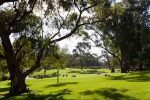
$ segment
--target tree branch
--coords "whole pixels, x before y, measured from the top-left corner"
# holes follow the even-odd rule
[[[16,51],[15,56],[17,56],[20,51],[28,42],[28,40],[26,40]],[[29,38],[31,38],[34,34],[33,33],[36,33],[41,26],[42,25],[38,26],[34,32],[31,34]],[[42,21],[44,19],[43,17]]]
[[[58,27],[58,32],[53,35],[50,39],[52,39],[56,37],[60,32],[60,31],[67,20],[67,19],[69,15],[70,11],[67,13],[66,19],[65,17],[64,21],[61,15],[59,15],[63,21],[60,25],[60,27]]]
[[[13,25],[18,22],[22,21],[28,14],[32,13],[32,12],[37,0],[34,0],[33,4],[32,5],[30,10],[28,11],[24,11],[22,15],[20,17],[19,14],[20,13],[19,10],[15,10],[16,12],[15,16],[11,22],[10,22],[6,28],[6,31],[10,30]],[[19,0],[17,0],[17,1],[18,1]],[[30,1],[31,0],[29,0],[29,1]],[[9,33],[9,35],[10,35],[10,34]]]
[[[51,43],[55,43],[60,41],[71,36],[72,35],[78,30],[78,28],[84,25],[98,23],[99,22],[103,22],[100,20],[95,21],[91,22],[88,22],[80,24],[80,21],[82,17],[83,12],[89,9],[94,7],[100,3],[98,3],[94,4],[83,9],[80,9],[77,5],[75,1],[74,0],[74,4],[76,8],[77,8],[79,12],[79,16],[76,22],[76,23],[75,27],[71,30],[71,32],[66,35],[59,38],[51,41]]]
[[[5,3],[18,1],[19,0],[0,0],[0,6]]]
[[[81,16],[83,12],[80,12],[78,19],[77,19],[75,27],[72,29],[70,33],[64,36],[57,39],[51,41],[51,43],[55,43],[60,41],[71,36],[72,35],[73,35],[80,26],[79,25],[81,17]]]
[[[117,58],[120,63],[121,61],[121,59],[113,53],[109,51],[106,47],[99,47],[103,49],[113,56],[113,57]]]
[[[37,58],[35,62],[34,66],[33,66],[24,72],[24,76],[26,77],[27,76],[35,70],[41,66],[41,60],[43,55],[44,49],[46,47],[42,47],[39,52],[37,56]]]

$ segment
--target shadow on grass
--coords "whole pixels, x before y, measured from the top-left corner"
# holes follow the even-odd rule
[[[0,88],[0,93],[3,92],[8,92],[10,88],[11,87],[7,87],[5,88]]]
[[[30,76],[30,78],[41,79],[46,78],[50,78],[57,77],[57,72],[53,72],[55,73],[45,75],[41,74],[42,75],[34,75]]]
[[[59,87],[69,85],[73,85],[74,83],[74,85],[79,83],[77,82],[64,82],[66,83],[62,83],[56,84],[48,85],[44,88],[53,87]]]
[[[70,73],[79,73],[80,75],[81,71],[82,70],[79,71],[74,70],[67,72]]]
[[[100,96],[103,96],[105,98],[103,99],[116,100],[123,100],[121,99],[126,100],[139,100],[134,97],[129,96],[124,94],[124,93],[128,91],[127,89],[123,89],[119,90],[114,88],[102,88],[100,89],[91,91],[89,90],[79,93],[82,95],[92,95],[96,94]]]
[[[24,100],[65,100],[64,97],[64,95],[70,95],[72,91],[68,89],[64,89],[59,91],[53,93],[53,92],[47,95],[41,94],[43,95],[34,94],[30,93],[32,94],[24,94],[18,97],[17,96],[11,97],[6,97],[0,98],[0,100],[9,100],[7,99],[16,100],[21,100],[19,99]]]
[[[3,94],[1,93],[4,92],[9,92],[10,88],[11,87],[6,87],[4,88],[0,88],[0,96],[7,95],[7,93]],[[10,86],[10,83],[7,83],[8,86]],[[27,84],[27,87],[31,85]]]
[[[124,74],[126,75],[117,76],[113,76],[109,77],[109,79],[114,80],[125,80],[131,82],[146,82],[150,81],[150,72],[148,71],[144,71],[146,72],[133,72],[126,74],[128,75]]]

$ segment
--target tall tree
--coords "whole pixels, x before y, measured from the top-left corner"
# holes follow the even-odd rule
[[[138,0],[140,1],[130,0],[126,0],[119,3],[115,4],[108,8],[105,8],[97,10],[99,15],[101,19],[106,17],[108,18],[105,23],[98,26],[101,31],[105,34],[111,39],[115,46],[119,48],[121,55],[121,61],[122,63],[121,72],[128,72],[131,65],[134,59],[138,59],[139,66],[142,71],[142,61],[141,56],[143,51],[142,50],[143,47],[142,36],[144,36],[144,33],[148,31],[149,27],[148,23],[149,18],[147,17],[149,16],[148,11],[150,4],[150,2],[148,1]],[[107,14],[106,12],[105,10],[107,10]],[[146,28],[147,30],[147,31],[145,30]]]
[[[84,16],[82,15],[86,12],[91,12],[93,11],[95,6],[101,3],[99,0],[93,1],[89,0],[85,1],[81,0],[78,1],[74,0],[43,0],[1,0],[0,5],[6,4],[6,6],[1,6],[0,13],[1,14],[0,19],[0,37],[2,41],[2,45],[4,50],[4,55],[1,54],[1,58],[5,58],[7,63],[7,67],[10,74],[11,84],[11,86],[9,94],[13,95],[15,94],[19,94],[27,91],[25,80],[26,77],[35,70],[40,67],[44,51],[48,44],[49,45],[55,43],[71,36],[74,34],[76,34],[78,29],[82,26],[88,24],[99,22],[102,20],[94,19],[90,16]],[[33,66],[26,70],[22,71],[18,62],[17,63],[17,58],[16,54],[21,51],[21,49],[25,46],[27,42],[23,43],[15,52],[10,39],[10,35],[14,34],[14,33],[18,35],[23,34],[28,34],[26,35],[30,37],[30,36],[36,38],[31,40],[35,43],[34,47],[36,52],[35,57],[35,64],[33,64]],[[38,18],[32,13],[36,11],[41,12],[40,17],[40,22]],[[48,34],[49,38],[47,41],[43,42],[43,33],[44,33]],[[46,27],[47,25],[47,30],[45,31],[44,27]],[[42,31],[39,31],[39,27],[41,29],[42,27]],[[66,29],[65,33],[63,30]],[[38,46],[36,45],[37,42]],[[35,35],[38,34],[38,36]],[[37,23],[39,24],[34,24]],[[29,40],[28,38],[27,41]]]

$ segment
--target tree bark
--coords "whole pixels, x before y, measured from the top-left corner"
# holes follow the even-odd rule
[[[59,81],[59,68],[57,66],[57,84],[61,83]]]
[[[11,45],[10,39],[8,33],[3,33],[5,34],[1,35],[2,45],[4,49],[4,53],[6,58],[7,65],[10,76],[11,81],[11,85],[10,89],[9,94],[12,95],[20,94],[24,92],[27,92],[26,86],[25,79],[24,75],[22,74],[19,66],[16,60],[16,57],[14,55],[12,44]]]
[[[125,73],[129,72],[129,66],[127,62],[126,61],[122,64],[121,69],[121,73]]]
[[[46,75],[46,70],[48,69],[44,68],[44,78]]]
[[[139,63],[139,70],[142,71],[143,71],[143,64],[141,60]]]
[[[112,70],[112,68],[110,62],[108,53],[106,51],[106,57],[109,70],[113,71]]]

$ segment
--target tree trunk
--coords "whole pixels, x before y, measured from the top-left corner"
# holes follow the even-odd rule
[[[143,71],[143,64],[141,60],[140,59],[139,66],[139,70],[142,71]]]
[[[139,70],[142,71],[143,69],[142,57],[143,49],[141,38],[141,33],[139,31],[137,35],[137,39],[138,43],[137,41],[138,44],[137,44],[139,55],[138,53],[139,58],[139,62],[138,67],[139,65]]]
[[[129,72],[129,68],[130,70],[129,66],[129,62],[128,64],[129,60],[129,56],[128,51],[124,48],[122,48],[121,51],[121,55],[122,57],[120,61],[121,69],[121,73],[125,73]]]
[[[82,62],[83,58],[81,61],[81,56],[80,58],[80,69],[83,70],[83,60]]]
[[[115,72],[115,68],[113,66],[111,69],[111,73],[114,73]]]
[[[106,53],[106,57],[109,70],[113,71],[112,70],[113,68],[111,66],[108,53]]]
[[[126,62],[125,61],[121,67],[121,73],[125,73],[129,72],[128,63]]]
[[[57,82],[59,85],[59,68],[57,66]]]
[[[6,58],[7,65],[10,76],[11,81],[11,85],[10,89],[9,94],[12,95],[20,94],[24,92],[27,92],[26,86],[25,79],[24,75],[22,74],[19,66],[16,60],[16,57],[14,55],[13,48],[9,38],[9,34],[8,36],[6,32],[5,35],[4,33],[1,37],[2,43],[2,45],[4,49],[4,51]]]
[[[44,68],[44,78],[46,75],[46,68]]]
[[[121,68],[121,73],[127,73],[127,71],[125,67],[123,65]]]

